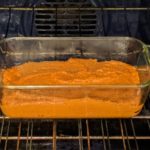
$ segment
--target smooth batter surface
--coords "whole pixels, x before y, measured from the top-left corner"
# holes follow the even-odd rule
[[[140,104],[141,96],[141,90],[138,88],[103,88],[98,86],[86,87],[86,85],[120,85],[124,84],[130,85],[139,84],[140,82],[138,73],[135,67],[122,62],[116,61],[110,61],[98,62],[93,59],[82,59],[72,58],[67,61],[36,62],[30,62],[4,70],[3,73],[3,84],[6,85],[69,85],[67,88],[61,87],[54,88],[54,87],[43,89],[32,89],[14,90],[4,89],[1,104],[1,108],[4,114],[11,117],[28,118],[77,118],[118,117],[130,117],[136,115],[142,108],[143,104]],[[77,88],[73,87],[73,85],[83,85]]]

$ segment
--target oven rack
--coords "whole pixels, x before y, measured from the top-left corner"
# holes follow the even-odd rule
[[[22,7],[18,6],[20,7],[10,6],[0,6],[0,10],[9,10],[24,11],[31,11],[35,10],[33,11],[40,10],[91,10],[106,11],[150,11],[150,7],[39,7],[35,6],[31,7]]]
[[[148,17],[150,13],[150,7],[93,7],[92,5],[86,4],[81,3],[81,6],[78,1],[78,5],[69,5],[69,7],[62,7],[58,5],[46,6],[42,5],[38,6],[34,5],[29,7],[17,6],[0,6],[0,12],[4,12],[7,13],[7,22],[6,29],[5,33],[0,37],[3,38],[14,36],[96,36],[98,35],[107,36],[107,33],[104,24],[104,12],[110,13],[114,12],[123,13],[124,15],[124,19],[126,20],[127,36],[132,36],[131,32],[129,28],[129,23],[127,20],[127,12],[139,12],[143,13],[147,12]],[[23,15],[18,16],[21,20],[24,16],[26,21],[27,18],[31,24],[24,24],[22,25],[18,24],[18,26],[28,26],[27,29],[20,29],[23,30],[28,30],[28,33],[17,33],[13,35],[10,35],[10,26],[14,11],[17,15],[17,11],[19,13],[29,12],[27,13],[29,14],[21,16]],[[98,24],[96,22],[96,12],[100,12],[101,14],[101,20],[102,24],[98,30],[97,32],[97,28]],[[77,15],[74,14],[70,15],[65,13],[73,12],[73,10],[76,14]],[[63,19],[64,15],[67,15],[68,18]],[[65,27],[61,28],[61,26],[64,26],[64,22],[66,23]],[[67,33],[63,30],[70,30]],[[36,33],[34,33],[35,28],[37,29]],[[51,22],[49,17],[53,19]],[[149,21],[147,18],[147,23],[149,23]],[[65,12],[63,16],[62,12]],[[42,16],[44,16],[45,14],[46,18]],[[46,20],[44,23],[42,21]],[[87,12],[89,12],[89,16],[88,14]],[[62,19],[61,17],[62,14]]]

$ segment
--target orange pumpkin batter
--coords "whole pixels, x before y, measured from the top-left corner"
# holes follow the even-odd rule
[[[130,117],[136,115],[142,108],[143,104],[140,104],[141,94],[142,94],[140,88],[118,88],[113,87],[109,88],[104,86],[97,86],[100,85],[121,85],[123,84],[128,85],[139,84],[140,82],[138,73],[135,67],[119,61],[110,61],[98,62],[93,59],[82,59],[72,58],[67,61],[35,62],[30,62],[7,69],[3,70],[3,85],[22,85],[26,86],[31,85],[54,85],[46,88],[36,89],[3,89],[3,94],[1,102],[1,108],[4,114],[10,117],[21,118],[87,118],[110,117],[108,118],[117,117]],[[64,87],[59,86],[55,87],[55,85],[69,85]],[[77,87],[77,85],[81,85]]]

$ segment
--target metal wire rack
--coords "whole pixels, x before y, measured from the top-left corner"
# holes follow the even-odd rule
[[[140,115],[130,119],[83,119],[55,120],[47,119],[43,120],[29,119],[13,119],[6,117],[1,113],[0,116],[0,150],[13,150],[11,149],[22,150],[35,150],[33,149],[40,150],[47,150],[51,149],[56,150],[78,150],[76,149],[85,150],[95,150],[99,149],[106,150],[117,150],[115,149],[124,150],[150,150],[150,143],[149,145],[150,138],[150,99],[149,97]],[[33,27],[36,20],[35,14],[39,11],[44,11],[43,16],[48,11],[52,11],[55,16],[55,20],[54,24],[55,28],[53,36],[59,36],[58,28],[58,17],[59,11],[78,11],[78,21],[77,36],[81,36],[82,25],[81,21],[82,21],[81,17],[82,11],[145,11],[149,11],[150,7],[140,7],[128,8],[120,7],[116,8],[90,7],[80,7],[82,6],[74,7],[46,7],[42,6],[38,7],[34,6],[30,7],[1,6],[0,7],[0,11],[8,11],[8,19],[5,34],[3,37],[5,38],[9,36],[10,27],[11,27],[10,23],[13,11],[28,11],[32,12],[32,21],[30,31],[30,36],[34,36],[33,31],[34,31]],[[36,36],[45,36],[45,34],[40,34],[40,33]],[[74,36],[73,32],[70,34]]]
[[[18,31],[13,35],[22,36],[97,36],[98,32],[102,32],[100,34],[104,36],[107,36],[106,30],[104,25],[103,22],[104,12],[113,13],[118,12],[116,13],[121,13],[125,14],[123,16],[126,21],[126,26],[128,31],[127,35],[132,37],[129,27],[129,23],[127,19],[127,12],[135,13],[140,12],[142,13],[146,11],[148,16],[150,12],[150,7],[93,7],[93,6],[86,3],[84,4],[80,4],[67,7],[67,5],[62,6],[54,3],[53,5],[49,6],[51,2],[47,3],[49,4],[43,5],[26,7],[6,6],[0,6],[0,12],[4,12],[8,14],[6,16],[8,19],[7,24],[5,28],[5,34],[0,36],[7,38],[5,37],[7,37],[11,35],[11,26],[15,24],[13,22],[11,25],[11,20],[20,18],[21,19],[16,21],[17,22],[19,27],[23,27],[23,34]],[[102,25],[99,26],[99,29],[97,29],[98,24],[96,20],[96,12],[101,12],[101,17],[99,18]],[[30,23],[31,22],[30,24],[20,24],[21,21],[23,21],[28,19]],[[16,14],[18,18],[14,18],[12,17]],[[24,15],[24,12],[27,12],[27,15]],[[24,33],[27,29],[28,33]],[[146,23],[149,23],[148,19]]]

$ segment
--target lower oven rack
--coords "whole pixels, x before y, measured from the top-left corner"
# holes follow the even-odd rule
[[[40,120],[36,119],[30,119],[26,120],[22,119],[13,119],[6,117],[1,114],[0,119],[0,150],[10,150],[14,149],[18,150],[21,149],[26,150],[30,149],[30,150],[34,149],[38,150],[47,150],[51,149],[54,150],[58,149],[63,150],[75,150],[77,149],[82,150],[86,149],[91,150],[95,150],[100,149],[105,150],[109,149],[116,150],[114,149],[129,150],[141,150],[139,149],[150,150],[150,143],[149,145],[150,138],[150,99],[148,99],[140,115],[130,119],[78,119],[58,120],[44,119]]]

